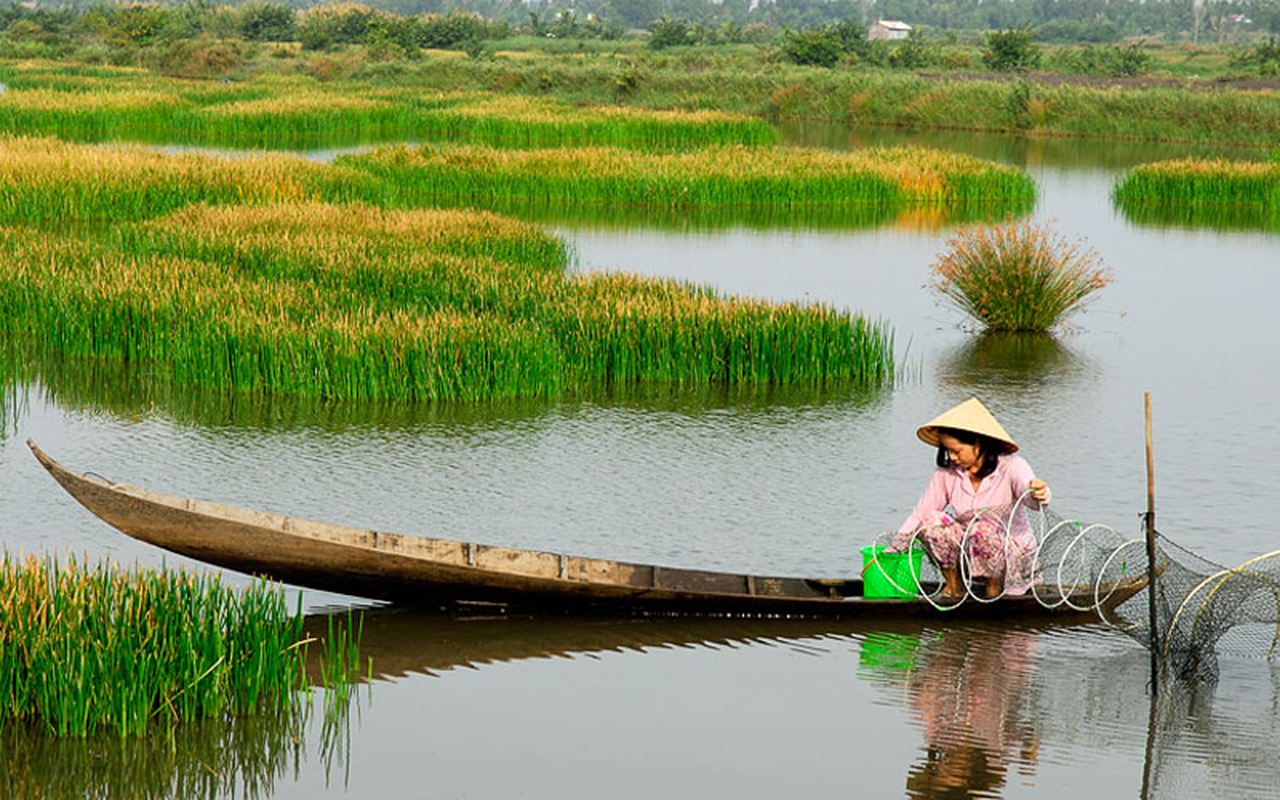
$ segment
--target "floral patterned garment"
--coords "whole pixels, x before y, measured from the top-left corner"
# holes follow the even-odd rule
[[[982,577],[1003,576],[1006,595],[1026,594],[1035,578],[1032,569],[1037,543],[1025,510],[1037,510],[1041,505],[1028,496],[1010,521],[1009,510],[1026,491],[1035,474],[1026,460],[1016,455],[1005,455],[1000,458],[995,470],[983,479],[975,490],[967,473],[954,467],[936,469],[928,486],[910,517],[903,524],[887,549],[899,552],[905,551],[913,538],[918,538],[941,565],[949,567],[957,564],[961,542],[972,521],[977,517],[968,538],[970,575]]]

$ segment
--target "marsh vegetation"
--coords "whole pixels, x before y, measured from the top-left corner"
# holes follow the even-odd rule
[[[33,237],[20,227],[1,229],[0,304],[5,335],[75,356],[149,361],[179,384],[238,390],[374,400],[466,400],[551,395],[578,385],[660,381],[687,383],[818,382],[847,379],[863,385],[883,383],[893,373],[892,336],[887,326],[837,309],[721,296],[710,288],[619,274],[570,274],[564,242],[532,225],[482,211],[384,210],[370,205],[324,203],[329,192],[345,195],[362,184],[341,179],[353,170],[276,157],[230,161],[198,156],[164,156],[139,150],[11,140],[0,210],[23,221],[144,219],[101,235],[74,230]]]
[[[1085,307],[1095,294],[1113,280],[1113,273],[1102,265],[1100,256],[1081,242],[1070,242],[1047,225],[1020,222],[1001,225],[977,226],[961,230],[946,241],[948,248],[933,265],[930,289],[986,330],[994,332],[1044,332],[1061,325]]]
[[[919,148],[876,148],[850,153],[794,148],[709,147],[679,154],[654,154],[600,147],[567,149],[502,151],[472,147],[393,147],[381,148],[366,155],[340,158],[338,163],[370,171],[404,194],[485,202],[523,200],[538,203],[639,206],[660,208],[771,207],[787,208],[873,206],[897,208],[927,207],[997,213],[1028,208],[1035,200],[1034,182],[1024,172],[969,156]]]
[[[180,571],[125,570],[111,563],[46,556],[15,557],[5,550],[0,557],[0,729],[26,725],[58,737],[85,737],[106,733],[125,738],[186,721],[297,711],[300,691],[309,685],[306,668],[308,644],[300,611],[289,613],[281,588],[261,581],[239,591],[223,585],[217,575]],[[331,635],[321,656],[326,665],[322,685],[339,692],[358,675],[350,666],[358,661],[359,635]]]

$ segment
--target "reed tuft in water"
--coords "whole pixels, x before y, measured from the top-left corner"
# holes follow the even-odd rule
[[[1280,160],[1260,161],[1231,161],[1224,159],[1202,159],[1189,158],[1150,163],[1136,167],[1121,177],[1113,192],[1116,201],[1126,211],[1146,205],[1207,206],[1251,206],[1274,213],[1280,213]]]
[[[401,146],[387,146],[368,154],[341,158],[340,165],[367,170],[410,197],[459,198],[467,202],[525,201],[530,203],[581,204],[679,209],[740,206],[786,208],[811,206],[976,207],[1023,208],[1035,202],[1035,184],[1025,172],[970,156],[917,147],[871,148],[849,153],[800,148],[752,148],[741,146],[712,146],[686,153],[646,153],[612,147],[587,147],[518,151],[468,146]]]
[[[151,726],[263,712],[296,712],[302,690],[308,686],[302,614],[289,612],[279,587],[260,581],[241,591],[223,586],[216,575],[141,570],[129,573],[113,565],[47,557],[13,558],[6,550],[0,558],[0,727],[17,724],[34,726],[56,737],[81,737],[107,731],[122,737],[144,734]],[[358,634],[330,643],[321,658],[334,660],[327,673],[340,692],[349,680],[347,666],[357,660]]]
[[[1069,242],[1048,227],[1027,221],[1000,225],[981,225],[964,229],[947,241],[949,249],[934,262],[929,288],[985,328],[992,331],[1048,331],[1084,307],[1098,292],[1114,279],[1110,270],[1102,266],[1098,253],[1075,242]]]

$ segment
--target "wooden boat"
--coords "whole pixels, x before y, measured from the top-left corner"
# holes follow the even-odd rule
[[[629,612],[857,617],[879,617],[941,613],[926,600],[866,598],[861,578],[835,579],[761,576],[655,566],[360,529],[153,492],[66,469],[28,440],[30,450],[57,482],[90,511],[128,536],[204,562],[304,587],[408,604],[494,603],[525,607],[570,607]],[[1059,596],[1040,593],[1048,608],[1033,596],[1011,597],[992,603],[967,602],[947,613],[989,616],[1093,616],[1072,607],[1092,604],[1095,586],[1083,585],[1068,590],[1073,603],[1058,603]],[[1118,605],[1146,586],[1144,575],[1103,588],[1110,606]]]

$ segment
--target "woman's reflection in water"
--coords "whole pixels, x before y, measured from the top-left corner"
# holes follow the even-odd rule
[[[912,714],[924,732],[926,754],[924,760],[909,771],[906,785],[908,797],[921,799],[999,797],[1011,762],[1025,774],[1033,774],[1038,755],[1040,732],[1022,714],[1028,679],[1035,662],[1037,635],[1026,631],[948,629],[918,652],[917,668],[908,672],[907,687]]]

